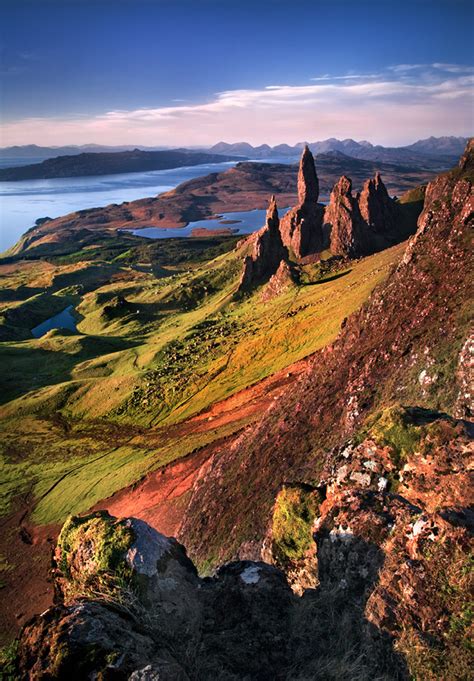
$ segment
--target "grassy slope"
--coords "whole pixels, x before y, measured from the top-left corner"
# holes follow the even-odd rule
[[[156,278],[152,268],[133,263],[122,266],[99,263],[108,276],[100,278],[91,263],[55,262],[53,269],[42,261],[0,268],[0,275],[14,292],[21,282],[23,297],[47,285],[52,298],[74,294],[77,303],[78,335],[54,330],[41,339],[11,340],[0,344],[4,388],[0,415],[3,432],[1,514],[7,513],[15,496],[26,495],[36,523],[60,522],[68,513],[84,511],[104,497],[142,477],[147,472],[243,427],[247,421],[234,421],[218,429],[187,433],[172,427],[226,397],[312,353],[334,339],[343,319],[359,307],[397,259],[404,246],[399,246],[360,261],[330,277],[317,279],[309,267],[303,279],[314,282],[292,287],[276,299],[263,304],[260,290],[240,301],[233,298],[240,271],[241,253],[231,251],[203,264],[195,262],[167,277]],[[108,313],[104,308],[120,294],[131,304],[127,309]],[[77,284],[78,272],[88,273],[87,287],[79,291],[70,289]],[[3,301],[3,308],[18,306],[18,300]],[[27,296],[20,305],[32,304]]]

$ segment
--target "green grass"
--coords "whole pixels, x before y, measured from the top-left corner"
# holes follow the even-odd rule
[[[305,284],[293,287],[268,303],[262,303],[262,288],[238,301],[234,297],[240,274],[242,253],[231,251],[203,264],[187,262],[187,268],[167,276],[155,276],[152,269],[130,267],[106,268],[106,276],[88,263],[55,262],[54,269],[38,261],[7,269],[4,279],[14,286],[21,282],[26,294],[36,286],[65,287],[52,294],[52,298],[77,286],[80,271],[87,274],[87,287],[77,294],[78,333],[54,331],[42,338],[0,343],[4,388],[0,419],[5,434],[1,463],[0,514],[8,513],[20,493],[31,499],[31,519],[41,524],[62,522],[69,514],[83,513],[103,499],[154,470],[244,426],[249,420],[235,420],[218,429],[172,434],[176,425],[219,401],[322,348],[336,337],[343,319],[361,306],[400,256],[403,245],[364,259],[328,276],[308,271]],[[111,318],[103,310],[119,294],[131,304]],[[35,306],[36,296],[23,300],[20,306]],[[40,315],[51,316],[48,305]],[[18,305],[5,300],[5,307]]]
[[[279,565],[287,566],[289,562],[296,561],[303,559],[306,553],[314,544],[312,532],[312,525],[319,507],[319,497],[316,491],[286,485],[277,496],[273,513],[272,530],[272,553]]]

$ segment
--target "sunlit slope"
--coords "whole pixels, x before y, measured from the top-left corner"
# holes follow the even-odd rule
[[[179,421],[316,351],[334,339],[344,318],[361,306],[375,286],[384,279],[391,264],[397,260],[402,248],[398,246],[344,267],[336,272],[324,275],[315,265],[305,266],[302,279],[308,283],[292,286],[276,298],[263,303],[261,288],[245,299],[235,298],[241,259],[238,253],[232,252],[192,271],[157,280],[152,274],[123,273],[118,279],[83,295],[76,308],[79,319],[77,335],[54,330],[43,338],[0,344],[0,355],[6,368],[3,414],[36,413],[42,409],[60,411],[65,417],[100,418],[124,424],[151,426]]]
[[[78,333],[55,330],[41,338],[0,342],[3,387],[0,414],[2,432],[2,480],[0,513],[10,513],[20,497],[34,523],[60,522],[70,513],[81,512],[161,466],[234,433],[258,417],[259,411],[235,414],[216,425],[207,419],[189,422],[190,417],[316,351],[334,339],[344,318],[362,305],[376,285],[382,281],[403,250],[403,244],[365,259],[330,268],[316,264],[302,267],[300,285],[293,284],[279,296],[264,303],[261,287],[247,297],[236,296],[243,252],[233,250],[206,263],[194,265],[158,279],[150,268],[120,266],[109,270],[105,283],[87,263],[57,265],[54,269],[40,262],[16,268],[10,297],[24,299],[3,301],[4,306],[28,308],[41,287],[48,286],[50,298],[74,300],[78,322]],[[76,273],[87,273],[88,286],[78,290]]]

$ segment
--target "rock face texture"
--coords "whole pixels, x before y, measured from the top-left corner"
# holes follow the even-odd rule
[[[396,227],[396,223],[397,213],[395,203],[390,197],[378,171],[374,178],[366,181],[360,194],[359,201],[359,207],[361,215],[370,230],[376,233],[388,233],[393,232]]]
[[[311,592],[306,600],[294,597],[282,571],[263,562],[239,561],[222,566],[212,578],[199,579],[182,546],[134,518],[120,519],[102,513],[70,520],[63,530],[56,553],[56,580],[63,584],[58,589],[58,604],[30,621],[22,630],[18,652],[18,671],[21,679],[157,679],[169,681],[224,679],[235,680],[260,679],[267,680],[342,678],[357,668],[346,652],[357,641],[368,660],[360,671],[368,674],[390,672],[386,678],[406,678],[403,663],[391,649],[390,637],[382,633],[372,638],[365,632],[363,614],[351,604],[350,636],[342,650],[329,640],[335,634],[321,618],[329,599],[328,593]],[[333,568],[326,562],[334,557],[323,551],[320,570],[322,576]],[[340,603],[345,602],[346,592],[338,587]],[[316,584],[316,563],[309,566]],[[67,592],[61,591],[65,581],[68,585]],[[339,569],[343,575],[344,567],[339,559]],[[326,631],[319,641],[323,626]]]
[[[321,251],[323,242],[322,229],[323,207],[318,204],[319,192],[319,184],[313,158],[308,146],[305,146],[300,162],[297,183],[299,204],[290,210],[281,220],[280,229],[283,243],[296,258],[301,258],[311,253]]]
[[[266,301],[278,296],[295,282],[296,276],[293,270],[286,260],[282,260],[276,272],[270,279],[262,294],[262,300]]]
[[[267,212],[266,219],[266,225],[248,240],[251,245],[251,253],[245,257],[242,275],[239,286],[239,290],[248,290],[254,286],[259,284],[268,279],[276,272],[282,260],[285,261],[288,257],[288,252],[282,241],[279,226],[280,224],[276,202],[272,195]]]
[[[275,500],[271,532],[267,535],[266,562],[243,560],[224,565],[210,578],[200,579],[183,546],[134,518],[117,519],[104,512],[68,520],[60,535],[54,561],[57,605],[28,622],[19,637],[18,668],[21,679],[102,678],[188,680],[207,681],[211,679],[296,681],[337,679],[468,679],[471,666],[469,647],[469,564],[472,559],[469,468],[474,464],[474,448],[465,423],[431,410],[395,406],[381,410],[356,439],[332,450],[320,472],[318,486],[295,484],[282,486]]]
[[[366,228],[360,212],[358,199],[352,196],[352,181],[347,176],[342,176],[331,192],[329,205],[325,208],[324,219],[325,227],[330,227],[330,249],[333,254],[345,256],[350,258],[362,256],[368,251]]]
[[[330,230],[330,249],[333,254],[352,258],[369,254],[399,240],[398,230],[399,213],[396,205],[389,195],[379,173],[376,173],[375,177],[365,182],[362,192],[354,198],[352,194],[352,181],[344,175],[334,187],[324,217],[325,228]]]

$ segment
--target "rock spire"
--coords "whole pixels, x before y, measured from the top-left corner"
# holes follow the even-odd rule
[[[280,229],[283,243],[298,259],[310,254],[322,250],[322,230],[323,208],[318,204],[319,192],[319,183],[312,154],[308,146],[306,145],[301,156],[298,175],[298,196],[299,204],[290,210],[281,220]]]
[[[330,238],[330,249],[333,254],[351,257],[359,257],[367,251],[367,241],[364,224],[360,212],[357,197],[352,196],[352,180],[343,175],[335,185],[331,193],[329,205],[325,208],[324,221],[325,225],[329,226],[331,231]]]
[[[253,286],[268,280],[277,270],[282,260],[287,260],[288,256],[288,252],[282,241],[279,227],[280,223],[275,196],[272,196],[266,214],[266,225],[254,235],[249,241],[252,245],[251,252],[245,257],[243,270],[239,286],[239,290],[249,290]]]
[[[361,215],[370,230],[378,234],[388,233],[394,230],[396,226],[397,211],[394,202],[390,197],[379,173],[378,171],[373,178],[365,181],[359,200],[359,207]]]

